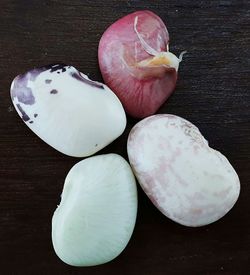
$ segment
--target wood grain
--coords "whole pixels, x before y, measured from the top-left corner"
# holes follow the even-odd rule
[[[0,0],[0,7],[0,168],[0,274],[127,274],[131,275],[200,274],[250,274],[250,209],[249,205],[250,189],[250,96],[249,90],[250,58],[250,4],[248,0],[200,1],[166,1],[134,0],[120,1],[40,0]],[[209,226],[193,229],[180,226],[165,218],[150,202],[139,187],[139,211],[136,227],[132,238],[126,249],[117,259],[105,265],[91,268],[74,268],[66,265],[57,258],[53,250],[51,240],[51,217],[59,201],[65,176],[69,170],[79,159],[67,157],[52,149],[31,132],[23,123],[13,109],[9,95],[10,83],[16,75],[38,66],[58,62],[71,64],[94,79],[102,81],[97,62],[97,50],[99,39],[106,28],[119,17],[140,9],[149,9],[160,15],[168,27],[171,40],[170,49],[177,54],[184,50],[188,51],[181,65],[176,93],[160,108],[159,113],[173,113],[184,117],[197,125],[213,147],[223,152],[229,159],[239,174],[242,186],[240,198],[233,210],[221,220]],[[126,157],[126,142],[129,131],[137,121],[128,117],[128,124],[125,133],[113,143],[99,153],[114,152]]]

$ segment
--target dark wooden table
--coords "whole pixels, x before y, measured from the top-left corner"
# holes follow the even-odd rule
[[[210,274],[250,274],[250,102],[249,79],[250,71],[250,4],[248,0],[200,1],[167,1],[133,0],[129,1],[102,0],[67,0],[28,0],[0,0],[0,274],[91,274],[121,275]],[[239,174],[242,188],[239,200],[231,212],[218,222],[202,228],[186,228],[171,221],[159,213],[139,187],[139,209],[137,222],[133,236],[124,252],[115,260],[105,265],[89,268],[73,268],[61,262],[54,253],[51,241],[51,217],[59,201],[65,177],[70,168],[80,160],[62,155],[44,143],[24,125],[12,106],[9,94],[10,83],[15,76],[33,67],[58,62],[71,64],[94,79],[102,81],[97,62],[97,50],[99,39],[106,28],[117,19],[125,14],[142,9],[149,9],[158,13],[167,24],[170,34],[172,51],[177,54],[184,50],[188,51],[180,68],[178,84],[175,92],[158,113],[171,113],[183,116],[197,125],[213,147],[219,150],[227,156]],[[128,117],[128,123],[125,133],[114,142],[99,153],[115,152],[127,158],[126,151],[126,142],[129,131],[137,121]]]

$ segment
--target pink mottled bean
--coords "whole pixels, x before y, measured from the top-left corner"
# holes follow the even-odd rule
[[[196,126],[181,117],[167,114],[151,116],[145,119],[136,124],[130,133],[127,146],[130,163],[140,184],[145,192],[156,207],[166,216],[176,222],[188,226],[202,226],[216,221],[225,215],[233,206],[238,198],[240,190],[240,182],[237,174],[225,156],[210,147]]]

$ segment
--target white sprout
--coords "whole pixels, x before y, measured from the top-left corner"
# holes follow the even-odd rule
[[[179,62],[181,62],[183,58],[183,57],[185,53],[186,55],[187,51],[182,51],[180,54],[178,60],[179,58]]]
[[[147,43],[143,38],[139,32],[138,32],[137,28],[138,16],[136,16],[134,22],[134,30],[137,35],[139,40],[140,40],[141,44],[146,52],[151,55],[156,56],[160,53],[158,52],[150,46]]]
[[[142,35],[138,32],[137,27],[138,20],[138,16],[136,16],[134,22],[134,30],[137,35],[138,38],[144,50],[150,55],[154,56],[158,56],[161,52],[159,52],[154,49],[143,39]],[[178,60],[181,62],[183,57],[183,55],[187,53],[187,51],[183,51],[179,56]],[[166,53],[170,52],[169,51],[169,44],[167,44],[166,47]],[[167,34],[167,30],[166,28],[166,32]]]

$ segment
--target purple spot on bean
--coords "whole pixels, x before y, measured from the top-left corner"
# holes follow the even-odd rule
[[[27,74],[17,76],[14,81],[13,86],[11,89],[11,97],[13,101],[15,97],[16,97],[18,101],[24,104],[29,105],[33,105],[35,102],[35,98],[32,92],[32,89],[28,87],[27,86],[28,82],[31,78],[31,74],[30,72],[26,73]]]
[[[52,65],[48,65],[47,68],[51,70],[50,71],[51,73],[56,71],[61,70],[63,72],[67,71],[66,70],[67,65],[63,64],[50,64]],[[59,73],[61,72],[56,72]]]
[[[16,104],[16,106],[20,112],[22,116],[22,118],[25,122],[29,121],[30,118],[29,117],[25,112],[21,106],[19,105],[21,104]]]
[[[35,113],[34,116],[35,118],[39,115]]]
[[[103,85],[100,83],[98,83],[94,81],[92,81],[81,76],[80,73],[75,73],[75,72],[71,74],[74,79],[75,77],[75,79],[84,83],[93,87],[99,88],[100,89],[104,89]]]
[[[55,89],[54,89],[50,91],[50,94],[57,94],[59,92]]]
[[[32,122],[34,121],[29,121],[30,124],[34,123]]]
[[[63,64],[52,64],[38,68],[33,69],[22,75],[17,76],[14,81],[13,84],[11,91],[11,97],[13,102],[15,97],[16,97],[18,101],[24,104],[29,105],[33,105],[35,102],[35,98],[30,87],[28,87],[28,82],[31,81],[35,81],[38,76],[43,72],[48,70],[52,73],[56,71],[57,71],[57,73],[64,72],[66,71],[66,67],[68,67],[67,65]],[[45,82],[46,84],[50,84],[52,80],[50,79],[46,79]]]

